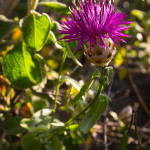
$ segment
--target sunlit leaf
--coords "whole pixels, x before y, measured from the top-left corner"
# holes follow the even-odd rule
[[[37,5],[41,6],[39,5],[44,5],[49,7],[51,11],[55,11],[56,12],[70,14],[70,13],[69,9],[67,5],[59,2],[41,2]]]
[[[82,65],[76,58],[69,47],[68,43],[66,43],[66,47],[67,51],[71,57],[74,62],[78,65],[82,67]]]
[[[74,105],[78,100],[82,98],[82,97],[87,91],[91,86],[94,80],[95,79],[92,79],[84,85],[82,87],[80,90],[80,92],[76,95],[74,99],[72,100],[71,105]]]
[[[67,81],[72,85],[79,91],[80,91],[81,87],[79,83],[74,79],[70,77],[66,76],[62,76],[61,79],[63,81]]]
[[[114,62],[116,67],[117,67],[121,66],[124,61],[124,58],[126,54],[126,49],[123,47],[121,47],[118,52],[116,56],[115,57]]]
[[[134,9],[131,11],[131,14],[135,16],[139,19],[142,20],[144,16],[144,12],[140,10]]]
[[[20,21],[20,25],[22,30],[25,43],[31,48],[38,51],[39,50],[41,49],[48,38],[50,31],[50,23],[51,23],[50,19],[48,15],[44,13],[41,15],[38,13],[34,11],[33,10],[31,14]]]
[[[24,43],[19,43],[10,51],[4,56],[3,61],[3,72],[6,78],[7,77],[9,79],[12,84],[19,88],[28,88],[36,84],[40,83],[42,79],[41,72],[41,65],[39,61],[35,58],[34,54],[31,53],[28,49]]]

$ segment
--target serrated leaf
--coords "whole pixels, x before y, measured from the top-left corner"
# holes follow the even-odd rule
[[[12,30],[13,29],[17,26],[18,22],[8,19],[4,16],[2,15],[0,15],[0,40],[1,40],[7,36]]]
[[[10,119],[5,122],[4,127],[5,131],[9,134],[14,134],[14,135],[19,133],[23,133],[25,131],[20,125],[20,123],[22,119],[21,117],[14,117]]]
[[[74,105],[78,100],[82,98],[82,97],[87,91],[91,86],[93,83],[94,79],[92,79],[84,85],[80,90],[80,92],[76,95],[74,99],[72,100],[71,105]]]
[[[36,54],[32,54],[28,49],[24,43],[19,43],[10,51],[4,56],[2,64],[3,68],[3,72],[5,76],[6,77],[7,77],[12,84],[18,88],[28,88],[41,82],[42,78],[41,73],[41,65],[38,60],[33,56]]]
[[[41,15],[38,13],[34,11],[33,10],[31,14],[20,21],[20,25],[22,30],[25,43],[32,49],[39,51],[43,46],[48,38],[50,31],[50,26],[51,22],[49,17],[48,15],[44,13]]]
[[[82,132],[87,132],[95,125],[97,121],[104,112],[105,111],[107,106],[108,100],[103,100],[98,98],[89,109],[87,113],[85,115],[82,121],[81,120],[80,129]]]
[[[51,11],[60,12],[58,13],[62,13],[65,14],[63,13],[69,14],[70,14],[70,13],[69,9],[67,5],[59,2],[41,2],[37,5],[41,6],[39,5],[44,5],[49,7]]]
[[[69,47],[68,43],[66,43],[66,48],[68,53],[71,57],[74,62],[78,65],[82,67],[82,65],[76,58]]]
[[[30,134],[26,134],[26,135],[22,137],[21,142],[23,150],[40,150],[41,145],[40,140],[39,138],[34,136],[35,135]]]

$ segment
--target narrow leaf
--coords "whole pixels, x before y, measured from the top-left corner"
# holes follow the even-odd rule
[[[83,132],[88,132],[96,123],[100,117],[104,112],[106,109],[108,101],[107,100],[97,99],[89,109],[87,113],[85,115],[82,121],[80,126],[80,130]]]
[[[67,81],[72,85],[79,91],[80,91],[81,87],[79,83],[74,79],[70,77],[66,76],[62,76],[61,79],[63,81]]]
[[[70,14],[70,13],[69,9],[67,5],[59,2],[41,2],[37,5],[41,6],[39,5],[44,5],[49,7],[51,11],[55,11],[56,12]]]
[[[93,83],[94,79],[92,79],[84,85],[80,90],[80,92],[76,95],[74,99],[72,100],[71,105],[74,105],[78,100],[82,98],[82,97],[87,91],[91,86]]]
[[[68,43],[66,43],[66,48],[69,54],[73,60],[76,64],[82,67],[83,66],[76,58],[69,47]]]

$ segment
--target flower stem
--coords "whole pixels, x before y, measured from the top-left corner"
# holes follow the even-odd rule
[[[56,93],[55,97],[54,104],[52,112],[52,117],[51,122],[53,122],[55,115],[57,106],[57,102],[59,91],[61,79],[61,74],[64,64],[64,63],[66,59],[67,54],[67,50],[65,48],[65,51],[64,51],[60,65],[59,71],[59,75],[57,80],[56,89]],[[50,127],[49,133],[49,137],[50,139],[52,128],[52,124]]]
[[[92,104],[96,101],[100,94],[103,88],[103,85],[101,84],[99,84],[99,87],[97,93],[94,98],[82,111],[72,118],[67,122],[66,122],[64,126],[60,128],[54,133],[52,137],[55,137],[56,136],[62,131],[69,125],[72,123],[83,114],[89,109]]]

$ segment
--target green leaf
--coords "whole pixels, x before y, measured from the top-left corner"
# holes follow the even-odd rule
[[[62,46],[58,44],[57,40],[54,33],[51,31],[50,30],[50,35],[48,40],[52,41],[55,45],[56,47],[56,48],[60,49],[64,48]]]
[[[74,99],[72,100],[71,105],[74,105],[78,100],[82,98],[82,97],[92,85],[94,80],[95,79],[92,79],[84,85],[80,90],[80,92],[76,95]]]
[[[7,36],[12,30],[14,28],[17,26],[18,22],[11,20],[7,19],[5,16],[1,15],[0,16],[0,40],[1,40]]]
[[[74,125],[70,125],[69,124],[68,129],[72,131],[76,131],[79,127],[79,125],[77,124],[72,124]]]
[[[42,109],[40,110],[35,113],[34,113],[32,118],[37,122],[35,123],[38,123],[43,120],[46,116],[50,115],[52,111],[51,109]]]
[[[81,87],[79,83],[74,79],[70,77],[66,76],[61,76],[61,80],[63,81],[67,81],[72,85],[79,91],[80,91]]]
[[[100,79],[100,83],[104,86],[105,86],[105,87],[109,85],[113,74],[113,68],[111,67],[105,67],[102,72]]]
[[[10,119],[5,122],[4,127],[5,131],[9,134],[14,134],[14,135],[19,133],[23,133],[25,131],[20,125],[20,123],[22,119],[21,117],[14,117]]]
[[[31,14],[20,21],[20,25],[22,30],[25,43],[32,49],[39,51],[43,46],[48,38],[50,31],[50,26],[51,22],[49,17],[48,15],[44,13],[41,15],[38,13],[34,11],[32,11],[32,14]]]
[[[40,150],[41,145],[40,140],[39,138],[34,136],[35,135],[30,134],[26,134],[26,135],[22,137],[21,142],[23,150]]]
[[[82,132],[87,132],[95,125],[97,121],[104,112],[105,111],[107,106],[108,100],[103,99],[105,100],[103,100],[98,98],[89,109],[87,113],[85,115],[82,121],[81,120],[80,129]]]
[[[3,72],[5,76],[6,77],[7,77],[12,84],[18,88],[28,88],[41,82],[42,78],[41,73],[41,65],[39,61],[35,58],[35,54],[31,53],[26,46],[25,43],[19,43],[10,51],[4,56],[2,64],[3,66]]]
[[[65,148],[62,143],[61,143],[57,137],[53,137],[55,138],[52,138],[51,142],[50,142],[46,145],[46,149],[49,150],[65,150]]]
[[[100,97],[100,99],[106,100],[107,102],[107,100],[111,101],[111,97],[107,96],[109,95],[103,94],[101,92]]]
[[[82,67],[82,65],[76,58],[69,47],[68,43],[66,43],[66,47],[67,51],[71,57],[74,62],[78,65]]]
[[[69,9],[67,5],[59,2],[41,2],[37,5],[41,6],[39,5],[44,5],[49,7],[51,11],[60,12],[58,13],[62,13],[65,14],[63,13],[69,14],[70,14],[70,13]]]
[[[93,73],[92,78],[98,77],[102,76],[101,75],[98,69],[96,67]]]
[[[145,13],[144,12],[140,10],[135,9],[131,11],[131,14],[135,16],[139,19],[142,20],[144,16]]]
[[[26,129],[31,132],[32,132],[36,129],[35,128],[36,123],[33,119],[25,118],[21,120],[20,125],[22,127]]]

